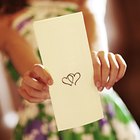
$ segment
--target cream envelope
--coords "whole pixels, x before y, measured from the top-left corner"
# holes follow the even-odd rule
[[[33,22],[36,37],[44,66],[48,69],[54,80],[54,84],[50,88],[50,93],[54,112],[57,125],[59,131],[72,128],[81,126],[98,120],[103,118],[103,113],[99,93],[96,88],[93,81],[93,70],[89,47],[83,17],[82,12],[62,16]]]

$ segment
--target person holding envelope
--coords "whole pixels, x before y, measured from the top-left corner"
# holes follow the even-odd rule
[[[34,1],[18,0],[14,1],[10,0],[7,3],[3,0],[0,3],[0,12],[1,16],[0,23],[0,38],[1,36],[0,45],[0,50],[4,52],[10,59],[6,62],[8,67],[12,63],[14,67],[10,68],[10,69],[18,71],[22,77],[21,84],[20,83],[19,93],[25,100],[23,109],[19,110],[19,122],[15,130],[14,137],[15,140],[60,140],[111,140],[120,139],[137,140],[138,134],[137,132],[139,131],[137,126],[131,115],[121,100],[115,92],[111,87],[124,76],[126,68],[126,64],[122,57],[118,54],[114,54],[110,52],[104,51],[94,51],[99,49],[95,47],[98,40],[96,29],[95,20],[93,16],[89,10],[86,6],[86,1],[65,0],[61,1]],[[49,88],[53,83],[53,78],[49,72],[45,70],[41,63],[36,54],[38,51],[37,45],[35,41],[32,26],[33,21],[72,13],[82,11],[84,15],[85,23],[89,42],[90,46],[91,54],[93,61],[94,75],[93,79],[96,86],[99,91],[103,91],[102,95],[102,99],[104,111],[104,118],[94,123],[76,128],[60,132],[57,132],[56,125],[53,112],[52,107],[50,100],[48,100],[51,93],[49,93]],[[13,77],[16,82],[19,78],[19,75],[14,75]],[[102,90],[104,89],[111,89],[109,90]]]

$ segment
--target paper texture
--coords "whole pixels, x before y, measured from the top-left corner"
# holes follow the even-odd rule
[[[54,112],[57,125],[59,131],[72,128],[81,126],[98,120],[103,117],[103,113],[101,104],[100,100],[100,96],[94,85],[93,78],[93,68],[89,48],[85,27],[82,12],[72,14],[43,20],[34,22],[34,28],[37,41],[41,55],[42,60],[44,66],[48,69],[54,80],[54,84],[50,88],[50,93]]]

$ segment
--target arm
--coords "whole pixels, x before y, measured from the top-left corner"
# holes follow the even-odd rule
[[[8,55],[16,69],[21,74],[23,79],[20,87],[19,88],[19,92],[21,96],[30,102],[32,102],[36,103],[41,102],[48,98],[49,98],[49,85],[52,85],[53,82],[51,77],[49,73],[44,69],[34,52],[31,46],[15,31],[9,28],[4,28],[5,36],[1,45],[2,46],[1,49],[3,51]]]
[[[26,40],[15,31],[9,28],[7,32],[8,32],[9,35],[7,36],[4,48],[4,50],[6,53],[10,58],[17,71],[22,75],[24,75],[24,73],[30,69],[31,69],[34,64],[40,64],[40,62],[31,46],[30,46]]]
[[[4,45],[6,41],[7,33],[7,27],[3,24],[2,24],[0,20],[0,51],[3,51],[4,49]],[[1,18],[1,17],[0,16],[0,18]]]
[[[105,88],[109,89],[118,81],[124,76],[126,69],[126,64],[122,57],[118,54],[115,54],[108,52],[107,36],[106,33],[104,21],[105,9],[105,4],[106,0],[95,1],[89,0],[86,2],[88,3],[84,3],[78,7],[83,12],[84,16],[85,23],[88,37],[91,53],[93,62],[94,74],[94,82],[97,87],[99,91],[101,91]]]

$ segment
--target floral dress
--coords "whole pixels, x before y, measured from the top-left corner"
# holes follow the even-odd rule
[[[13,140],[140,140],[140,135],[139,129],[126,107],[120,98],[113,89],[109,90],[104,90],[101,95],[103,108],[104,112],[104,118],[96,122],[83,126],[59,132],[57,130],[52,107],[50,99],[42,103],[37,104],[26,102],[28,101],[23,101],[23,103],[19,110],[19,121],[16,127],[14,132],[14,136]],[[32,4],[25,13],[18,17],[13,23],[13,28],[19,31],[20,34],[27,39],[32,46],[38,51],[33,32],[32,23],[33,21],[62,15],[69,14],[77,11],[77,5],[72,3],[64,2],[53,2],[49,1],[47,2],[41,1]],[[6,64],[14,78],[16,81],[19,77],[19,76],[12,66],[10,62]]]

